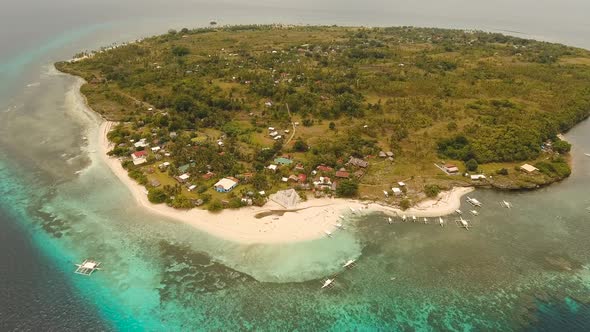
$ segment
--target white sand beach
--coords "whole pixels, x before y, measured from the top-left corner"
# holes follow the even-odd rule
[[[105,121],[100,124],[98,142],[99,149],[98,153],[104,161],[121,182],[127,186],[138,203],[148,211],[168,218],[186,223],[206,232],[225,239],[241,243],[282,243],[312,240],[326,236],[325,231],[335,232],[337,223],[341,222],[340,215],[347,217],[352,215],[351,207],[357,211],[353,215],[365,214],[369,212],[381,211],[389,215],[415,215],[419,217],[427,217],[444,215],[452,213],[459,207],[461,197],[474,188],[456,188],[448,192],[441,193],[438,200],[430,200],[422,202],[414,208],[404,211],[375,203],[364,202],[353,200],[328,198],[318,199],[310,199],[299,204],[296,212],[286,212],[282,215],[271,215],[257,219],[255,215],[262,212],[274,210],[284,210],[281,206],[273,202],[269,202],[262,207],[245,207],[238,210],[227,209],[218,213],[212,213],[201,209],[179,210],[162,204],[156,205],[148,201],[145,188],[129,178],[118,159],[107,156],[110,144],[107,138],[107,134],[114,123]]]

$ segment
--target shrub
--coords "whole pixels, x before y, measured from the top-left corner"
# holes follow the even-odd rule
[[[466,167],[468,171],[476,171],[478,168],[478,164],[476,160],[474,159],[469,159],[465,164]]]
[[[358,184],[350,180],[343,180],[338,184],[336,192],[338,196],[345,197],[353,197],[357,195],[358,191]]]
[[[562,140],[559,140],[553,143],[553,147],[554,151],[559,152],[557,153],[563,154],[568,153],[571,149],[571,144],[567,142]]]
[[[407,199],[403,199],[400,203],[400,207],[402,210],[406,210],[411,207],[410,201],[406,198]]]
[[[153,188],[148,191],[148,200],[152,203],[157,204],[164,203],[167,199],[168,198],[164,190],[159,188]]]
[[[214,200],[209,203],[208,208],[208,210],[212,212],[214,212],[221,211],[223,208],[222,202],[217,199]]]
[[[424,190],[427,197],[437,197],[441,190],[439,186],[435,184],[431,184],[433,185],[425,185]]]
[[[508,175],[509,173],[508,169],[504,168],[503,168],[496,170],[496,174],[501,175]]]

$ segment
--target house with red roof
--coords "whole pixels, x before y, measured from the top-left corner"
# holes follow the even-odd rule
[[[298,182],[301,183],[305,183],[307,180],[307,175],[302,173],[298,175]]]
[[[139,165],[147,162],[147,151],[137,151],[131,154],[131,155],[134,165]]]
[[[346,179],[350,177],[350,173],[343,168],[342,168],[336,172],[335,175],[338,178],[346,178]]]
[[[325,165],[323,164],[318,166],[317,165],[316,170],[323,172],[332,172],[333,170],[333,168]]]

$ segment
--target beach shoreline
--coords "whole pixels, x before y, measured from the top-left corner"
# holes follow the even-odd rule
[[[389,216],[413,215],[420,217],[432,217],[450,214],[459,208],[461,197],[474,189],[470,187],[460,187],[440,194],[438,199],[424,201],[405,211],[376,203],[336,198],[313,198],[299,204],[296,211],[287,211],[281,216],[274,214],[261,218],[255,218],[258,213],[285,210],[275,202],[268,202],[262,207],[245,207],[238,209],[228,209],[215,213],[196,208],[189,210],[180,210],[161,204],[156,205],[150,202],[147,197],[145,188],[130,178],[118,159],[106,155],[112,145],[107,139],[107,134],[115,123],[103,120],[99,128],[99,149],[98,153],[113,173],[130,191],[137,203],[147,211],[188,224],[198,229],[224,239],[245,244],[264,243],[285,243],[315,240],[326,236],[326,231],[333,232],[337,229],[336,224],[342,222],[340,216],[349,217],[372,212],[381,212]],[[358,212],[353,213],[350,208]]]
[[[279,244],[310,241],[326,237],[326,232],[335,232],[339,223],[345,224],[348,219],[375,212],[380,212],[393,217],[398,216],[435,217],[451,214],[460,207],[461,197],[475,189],[471,187],[457,187],[440,194],[437,199],[426,200],[405,211],[389,206],[374,202],[337,198],[312,198],[298,204],[295,210],[288,211],[276,203],[269,200],[263,207],[250,206],[237,209],[228,209],[215,213],[196,208],[189,210],[176,209],[163,204],[154,204],[148,201],[146,188],[131,179],[118,158],[108,156],[107,152],[113,147],[106,135],[116,123],[106,120],[90,108],[79,88],[85,81],[77,76],[80,81],[75,87],[80,107],[87,117],[89,129],[88,140],[98,158],[92,158],[94,162],[103,162],[109,169],[130,192],[136,202],[144,211],[192,226],[201,231],[226,240],[243,244]],[[268,216],[257,218],[257,214],[268,212]]]

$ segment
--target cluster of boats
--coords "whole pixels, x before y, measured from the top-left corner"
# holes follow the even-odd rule
[[[463,218],[463,213],[460,209],[454,210],[459,217],[460,218],[455,220],[456,224],[460,227],[464,228],[468,231],[471,226],[470,221]],[[466,201],[474,207],[474,209],[468,211],[474,216],[478,216],[480,212],[475,209],[484,206],[480,201],[475,198],[467,197]],[[404,222],[410,220],[417,223],[418,219],[414,214],[410,217],[402,214],[401,221]],[[501,206],[510,209],[513,205],[509,202],[504,200],[500,202]],[[445,226],[445,221],[442,217],[438,217],[437,223],[441,226]],[[391,217],[387,217],[388,224],[393,224],[395,220]],[[423,218],[424,223],[428,225],[429,221],[428,218]]]

